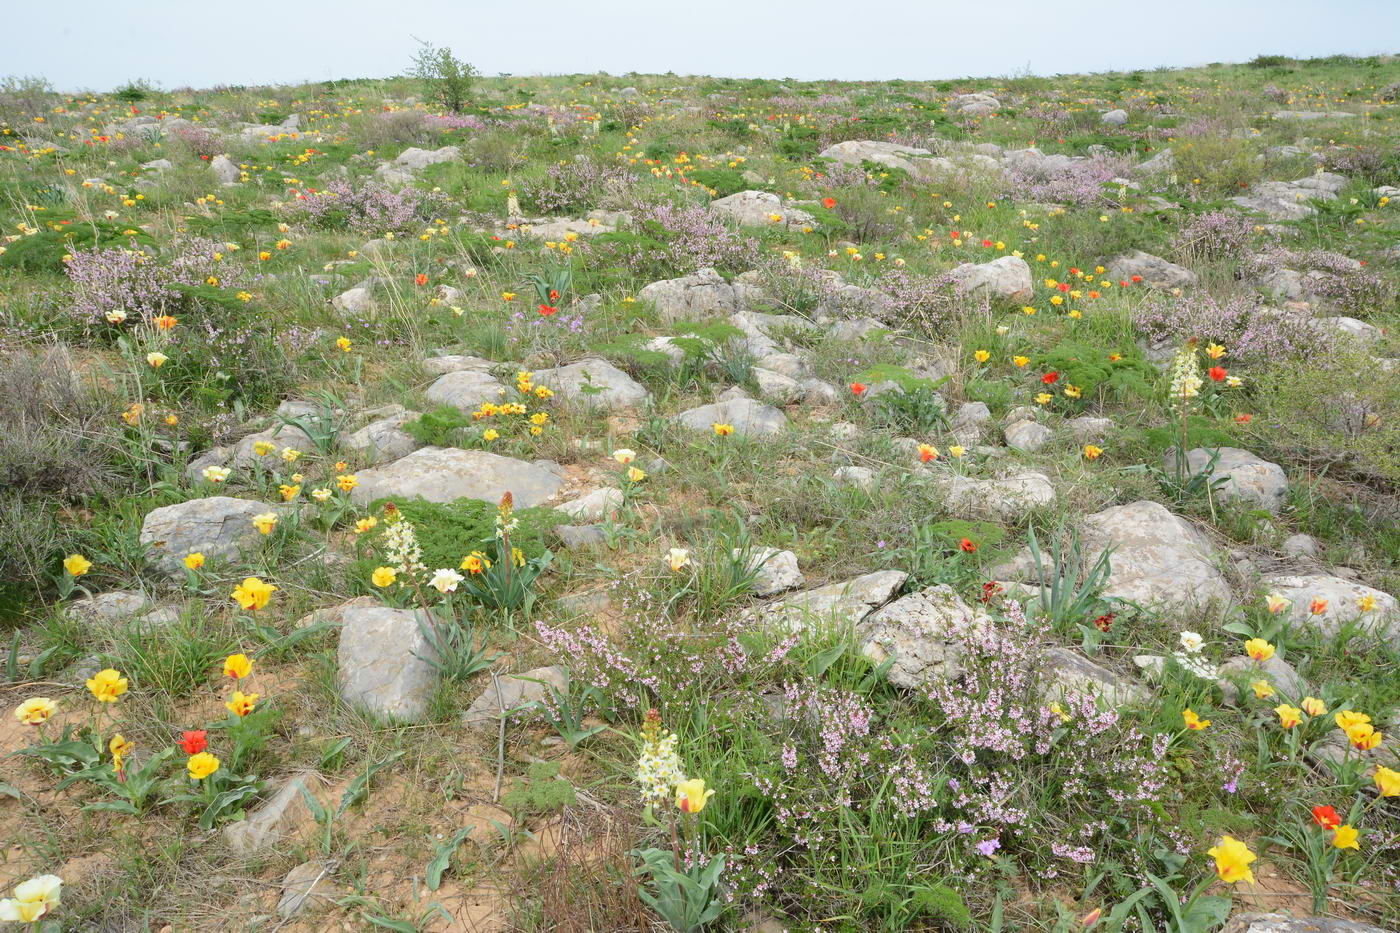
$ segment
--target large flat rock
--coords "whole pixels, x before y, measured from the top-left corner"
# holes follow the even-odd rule
[[[352,492],[352,501],[362,506],[382,497],[410,499],[421,498],[431,502],[450,502],[459,498],[471,498],[496,503],[509,490],[517,507],[529,507],[542,504],[553,496],[562,485],[562,480],[553,473],[533,464],[483,451],[436,447],[426,447],[387,465],[358,473],[359,484]]]

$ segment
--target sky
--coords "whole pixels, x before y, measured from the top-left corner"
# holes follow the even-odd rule
[[[1400,0],[1171,0],[1167,3],[1114,0],[879,0],[645,0],[299,0],[241,0],[235,3],[162,0],[35,2],[0,0],[0,20],[9,36],[0,74],[41,75],[62,91],[110,90],[133,79],[145,79],[165,89],[233,84],[276,84],[350,77],[382,77],[402,73],[422,38],[450,48],[485,74],[666,73],[798,79],[917,80],[1134,69],[1250,60],[1259,53],[1296,57],[1400,52]]]

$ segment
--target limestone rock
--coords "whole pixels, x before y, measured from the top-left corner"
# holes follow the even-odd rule
[[[1128,123],[1129,115],[1124,109],[1114,109],[1101,115],[1100,122],[1107,125],[1116,126],[1120,126]]]
[[[1007,446],[1028,453],[1033,453],[1041,449],[1053,436],[1051,429],[1033,420],[1020,420],[1007,425],[1003,431]]]
[[[1135,276],[1140,277],[1143,284],[1159,289],[1174,289],[1194,285],[1198,279],[1195,274],[1184,268],[1159,257],[1139,250],[1134,250],[1112,259],[1108,265],[1108,272],[1111,277],[1121,280],[1130,280]]]
[[[504,387],[488,373],[478,369],[465,369],[447,373],[439,377],[424,393],[425,399],[436,405],[449,405],[469,414],[477,409],[484,402],[499,402],[503,396]]]
[[[425,447],[387,465],[358,473],[359,485],[350,493],[355,504],[363,506],[381,497],[404,498],[420,497],[428,501],[442,503],[465,497],[497,504],[506,491],[511,491],[516,507],[526,508],[542,504],[553,496],[564,483],[552,472],[533,464],[483,451],[436,447]]]
[[[674,279],[657,281],[644,286],[638,293],[638,299],[652,302],[663,320],[669,323],[679,320],[690,320],[730,314],[746,309],[750,299],[759,297],[761,290],[742,283],[730,284],[712,268],[704,268],[692,274]]]
[[[445,146],[435,150],[427,150],[415,147],[411,147],[405,150],[394,160],[393,164],[398,167],[409,171],[415,171],[440,162],[455,161],[461,159],[461,150],[455,146]]]
[[[568,689],[567,670],[562,666],[550,666],[533,669],[520,675],[501,675],[488,682],[486,688],[473,702],[462,718],[464,726],[471,729],[480,729],[497,726],[503,709],[508,719],[514,713],[551,696],[550,686],[562,692]]]
[[[1034,289],[1030,267],[1023,259],[1015,256],[1005,256],[982,264],[965,263],[953,269],[950,274],[962,290],[969,293],[983,291],[996,298],[1023,302],[1031,299]]]
[[[202,552],[208,560],[233,560],[239,556],[241,549],[258,545],[262,537],[252,523],[253,516],[279,510],[263,502],[223,496],[212,496],[154,509],[145,516],[139,538],[140,543],[149,547],[151,558],[157,569],[177,580],[184,579],[183,557],[192,552]]]
[[[779,225],[789,228],[801,228],[815,225],[815,219],[811,214],[796,207],[786,206],[777,195],[764,191],[748,190],[711,201],[711,209],[743,225],[765,227]],[[779,221],[772,220],[774,216],[780,217]]]
[[[352,433],[341,432],[337,441],[344,450],[357,454],[368,464],[382,464],[405,456],[425,446],[405,430],[404,425],[417,419],[421,415],[414,411],[405,411],[374,421]]]
[[[1090,695],[1101,698],[1110,706],[1115,707],[1146,700],[1150,694],[1145,688],[1094,662],[1071,650],[1060,647],[1050,647],[1041,653],[1041,686],[1046,698],[1059,701],[1069,695]]]
[[[434,375],[443,375],[449,373],[467,370],[472,370],[487,373],[497,365],[495,362],[477,357],[461,355],[442,355],[424,360],[422,366],[425,372]]]
[[[895,659],[886,676],[892,684],[909,689],[919,689],[957,677],[961,672],[967,637],[988,625],[989,617],[979,608],[971,608],[947,584],[939,584],[896,600],[868,615],[856,628],[862,653],[876,664],[884,663],[891,656]]]
[[[1388,633],[1392,642],[1400,647],[1400,629],[1396,628],[1398,603],[1395,597],[1380,590],[1337,576],[1322,574],[1274,575],[1264,577],[1262,584],[1266,591],[1278,594],[1290,601],[1288,612],[1293,624],[1317,629],[1329,636],[1337,633],[1344,624],[1353,623],[1381,633]],[[1326,600],[1321,612],[1313,613],[1314,600]],[[1362,607],[1372,603],[1374,608],[1366,609]]]
[[[580,497],[557,506],[557,510],[566,514],[576,520],[584,522],[596,522],[615,512],[623,505],[624,497],[620,490],[608,487],[596,489]]]
[[[733,426],[735,435],[765,437],[781,433],[787,426],[787,418],[781,411],[771,406],[746,398],[737,398],[701,406],[679,413],[674,419],[681,425],[692,430],[713,433],[713,424],[728,424]]]
[[[211,169],[217,182],[223,185],[237,184],[241,179],[242,173],[238,166],[225,155],[217,155],[210,162]]]
[[[374,309],[374,301],[370,288],[355,286],[340,294],[331,300],[332,306],[343,314],[351,316],[365,315],[371,313]]]
[[[608,539],[601,525],[555,525],[551,530],[555,537],[562,546],[570,550],[604,545]]]
[[[1219,683],[1226,703],[1237,703],[1240,694],[1235,681],[1243,681],[1245,697],[1252,697],[1253,693],[1249,686],[1253,681],[1260,680],[1266,681],[1280,693],[1284,701],[1295,703],[1303,697],[1312,693],[1312,688],[1291,664],[1276,655],[1266,661],[1258,662],[1247,656],[1234,657],[1219,666]]]
[[[855,466],[843,466],[834,471],[833,476],[840,484],[859,488],[868,491],[875,488],[877,477],[875,471],[867,467]]]
[[[603,359],[590,358],[561,367],[534,371],[534,382],[552,389],[564,398],[591,406],[612,410],[640,405],[649,395],[648,391],[626,373]]]
[[[791,631],[799,631],[814,623],[837,622],[859,622],[894,596],[908,579],[908,574],[901,571],[888,570],[869,573],[851,580],[797,593],[764,607],[758,617],[766,623],[779,625]]]
[[[296,917],[308,908],[315,909],[331,906],[335,898],[342,896],[345,891],[331,880],[331,867],[319,862],[306,862],[291,869],[282,881],[282,891],[277,910],[280,917],[286,920]]]
[[[1214,479],[1225,481],[1214,491],[1221,500],[1240,500],[1272,512],[1278,512],[1283,505],[1288,486],[1286,474],[1279,465],[1264,460],[1241,448],[1223,447],[1218,449],[1218,456],[1211,474]],[[1190,475],[1198,475],[1205,471],[1215,451],[1204,448],[1195,448],[1187,452],[1187,464]],[[1175,468],[1175,451],[1171,450],[1164,457],[1164,466],[1168,471]]]
[[[950,114],[955,113],[967,115],[984,115],[998,111],[1001,106],[1000,101],[992,95],[981,93],[959,94],[948,102],[947,109]]]
[[[951,160],[934,157],[929,150],[882,141],[862,140],[847,140],[829,147],[820,153],[821,157],[858,168],[865,161],[906,171],[917,181],[930,181],[952,168]]]
[[[399,721],[414,722],[425,717],[436,683],[435,669],[428,659],[432,650],[424,629],[427,624],[422,611],[381,606],[352,608],[343,612],[338,652],[338,682],[342,698],[349,704],[377,716]]]
[[[749,569],[756,571],[752,591],[755,596],[766,597],[799,587],[806,581],[799,568],[795,554],[791,551],[768,548],[761,548],[751,555]],[[736,560],[743,555],[739,548],[732,552]]]
[[[984,480],[953,474],[942,484],[945,490],[945,506],[950,514],[958,518],[987,520],[1003,523],[1014,523],[1025,519],[1029,513],[1052,504],[1057,496],[1054,486],[1047,474],[1037,471],[1026,471],[998,479]]]
[[[304,774],[285,779],[274,793],[248,813],[245,818],[226,825],[223,829],[226,844],[234,853],[245,856],[271,848],[313,829],[315,825],[314,817],[303,796],[303,790],[314,795],[320,784],[319,774]]]
[[[1367,924],[1343,919],[1314,917],[1295,919],[1279,913],[1246,913],[1233,916],[1220,933],[1390,933],[1394,932]]]

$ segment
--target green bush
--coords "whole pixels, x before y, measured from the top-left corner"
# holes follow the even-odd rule
[[[457,568],[465,556],[494,538],[497,504],[462,497],[450,503],[434,503],[419,499],[379,499],[372,504],[371,512],[378,513],[386,501],[391,501],[414,527],[423,553],[423,562],[430,568]],[[522,550],[528,559],[540,557],[548,550],[544,539],[551,528],[569,521],[567,516],[546,507],[516,508],[513,514],[519,525],[511,536],[512,545]],[[360,578],[365,580],[375,565],[367,559]]]
[[[1158,374],[1152,364],[1136,355],[1126,355],[1117,360],[1111,360],[1104,348],[1066,341],[1035,357],[1034,364],[1038,370],[1059,372],[1061,384],[1075,385],[1087,398],[1102,387],[1121,400],[1130,397],[1148,399],[1152,397]]]
[[[26,272],[62,272],[64,268],[63,255],[98,248],[155,246],[155,242],[150,235],[131,227],[100,220],[66,226],[59,230],[49,229],[30,236],[22,237],[9,246],[6,252],[0,255],[0,267],[14,268]]]

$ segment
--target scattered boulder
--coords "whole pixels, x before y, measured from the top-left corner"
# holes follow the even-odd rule
[[[365,462],[372,465],[384,463],[401,458],[425,446],[404,429],[404,425],[417,419],[421,415],[415,411],[404,411],[374,421],[352,433],[341,432],[337,441],[344,450],[356,454]]]
[[[1333,173],[1322,172],[1290,182],[1284,181],[1266,181],[1255,184],[1247,194],[1230,198],[1232,202],[1247,209],[1260,212],[1275,220],[1299,220],[1316,213],[1316,209],[1307,203],[1310,199],[1335,200],[1339,191],[1348,183],[1346,177]]]
[[[476,698],[463,716],[464,727],[471,729],[482,729],[496,726],[503,714],[507,717],[551,696],[551,687],[562,692],[568,690],[568,674],[564,666],[549,666],[534,669],[519,675],[500,675],[491,679],[482,693]]]
[[[892,684],[908,689],[919,689],[955,678],[961,673],[967,636],[987,626],[990,618],[979,608],[970,608],[949,585],[939,584],[896,600],[866,616],[856,629],[862,653],[876,664],[881,664],[891,657],[895,658],[886,676]]]
[[[1073,695],[1098,697],[1113,707],[1145,701],[1150,693],[1141,686],[1067,648],[1049,647],[1041,653],[1041,688],[1047,699],[1060,700]]]
[[[638,293],[638,299],[652,302],[663,320],[670,323],[680,320],[688,320],[727,315],[746,309],[750,300],[761,296],[761,289],[742,283],[729,284],[714,268],[703,268],[695,273],[674,279],[657,281],[644,286]]]
[[[176,580],[184,579],[183,557],[192,552],[202,552],[208,560],[232,560],[238,558],[242,549],[258,545],[262,537],[251,521],[254,516],[279,509],[258,501],[222,496],[212,496],[154,509],[145,516],[139,538],[140,543],[148,547],[150,556],[157,569]]]
[[[1191,607],[1230,600],[1231,589],[1218,567],[1219,555],[1205,534],[1158,503],[1144,500],[1090,514],[1079,521],[1082,559],[1091,566],[1107,548],[1112,548],[1109,558],[1110,570],[1102,595],[1153,605]],[[1024,549],[1008,564],[992,569],[994,578],[1018,582],[1033,582],[1037,574],[1029,549]],[[1048,551],[1041,559],[1048,560]]]
[[[1239,702],[1239,690],[1236,685],[1236,680],[1244,682],[1246,694],[1253,696],[1248,684],[1256,680],[1266,681],[1276,689],[1285,701],[1295,702],[1312,693],[1312,689],[1292,665],[1275,654],[1266,661],[1258,662],[1247,656],[1238,656],[1223,663],[1218,669],[1218,679],[1225,701],[1229,703]]]
[[[806,581],[799,568],[795,554],[791,551],[768,548],[761,548],[751,555],[749,569],[756,572],[752,588],[753,594],[760,597],[767,597],[799,587]],[[738,548],[732,552],[736,559],[743,555]]]
[[[1275,513],[1281,509],[1287,492],[1287,478],[1281,466],[1262,459],[1243,449],[1230,447],[1215,449],[1195,448],[1187,452],[1187,466],[1190,476],[1200,475],[1206,470],[1213,456],[1218,454],[1211,474],[1214,479],[1225,481],[1214,491],[1222,499],[1243,501]],[[1170,450],[1164,456],[1164,467],[1168,470],[1175,470],[1176,450]]]
[[[606,534],[601,526],[592,524],[580,525],[555,525],[550,531],[563,547],[571,550],[605,545],[607,539]]]
[[[799,228],[815,226],[816,220],[811,214],[801,209],[785,205],[777,195],[765,191],[747,190],[712,201],[710,205],[711,209],[745,226],[766,226],[781,225],[788,228]]]
[[[746,398],[734,398],[726,401],[701,406],[679,413],[674,419],[681,425],[694,431],[713,432],[714,424],[727,424],[733,426],[735,435],[764,437],[781,433],[787,426],[787,417],[777,408]]]
[[[499,401],[504,396],[504,386],[488,373],[479,369],[464,369],[446,373],[438,378],[424,393],[425,399],[436,405],[449,405],[469,414],[479,408],[482,403]]]
[[[1265,576],[1262,583],[1266,590],[1290,600],[1288,611],[1290,619],[1294,624],[1317,629],[1329,636],[1334,635],[1346,624],[1359,624],[1378,633],[1388,633],[1395,645],[1400,646],[1400,633],[1395,624],[1400,603],[1389,593],[1337,576],[1322,574],[1284,575]]]
[[[331,306],[343,314],[350,316],[366,315],[372,313],[374,309],[374,301],[370,288],[357,286],[351,288],[331,299]]]
[[[1347,119],[1357,117],[1356,113],[1341,111],[1290,111],[1284,110],[1274,112],[1270,115],[1272,119],[1279,120],[1308,121],[1330,119]]]
[[[225,155],[217,155],[210,161],[211,169],[217,182],[225,186],[239,183],[242,177],[242,172],[238,165]]]
[[[433,649],[424,628],[429,624],[422,611],[381,606],[351,608],[343,612],[337,658],[340,693],[345,702],[379,717],[406,722],[420,721],[426,714],[436,683],[435,669],[429,660]]]
[[[1003,431],[1007,446],[1028,453],[1033,453],[1041,449],[1053,436],[1053,430],[1033,420],[1018,420],[1007,425]]]
[[[958,95],[951,99],[947,106],[947,112],[972,116],[981,116],[999,111],[1001,107],[1000,101],[992,95],[981,93],[971,93]]]
[[[853,486],[863,490],[869,491],[875,488],[877,477],[875,471],[867,467],[855,466],[844,466],[834,470],[833,477],[841,485]]]
[[[416,171],[433,164],[450,161],[458,161],[461,157],[461,151],[458,147],[448,145],[435,150],[427,150],[415,147],[408,148],[395,158],[392,164],[402,169],[410,171]]]
[[[436,447],[425,447],[387,465],[358,473],[359,484],[351,493],[354,503],[362,506],[382,497],[410,499],[418,496],[430,502],[450,502],[459,498],[470,498],[496,503],[507,491],[511,492],[516,506],[524,508],[540,505],[557,493],[563,482],[556,474],[537,465],[483,451]]]
[[[950,475],[942,484],[945,491],[945,507],[952,516],[965,519],[980,519],[1003,523],[1019,522],[1034,510],[1051,505],[1056,499],[1055,488],[1047,475],[1038,471],[1026,471],[1002,478],[981,480],[956,474]]]
[[[1129,115],[1125,110],[1119,108],[1103,113],[1100,118],[1101,123],[1112,126],[1120,126],[1128,123]]]
[[[612,410],[640,405],[649,395],[648,391],[626,373],[607,361],[595,358],[590,358],[561,367],[534,371],[534,383],[554,389],[561,397],[587,405]]]
[[[282,891],[277,908],[278,914],[284,920],[291,920],[308,908],[317,909],[330,906],[335,899],[344,895],[344,890],[332,881],[331,866],[318,862],[305,862],[290,870],[281,883]]]
[[[245,856],[267,850],[314,828],[316,821],[302,793],[315,794],[321,782],[320,776],[311,772],[291,777],[283,781],[278,789],[243,818],[225,826],[223,832],[226,844],[234,853]]]
[[[1154,255],[1138,250],[1134,250],[1114,258],[1108,265],[1108,271],[1111,276],[1121,280],[1130,280],[1135,276],[1140,277],[1143,283],[1153,288],[1170,290],[1194,285],[1197,280],[1196,275],[1187,269]]]
[[[768,624],[774,624],[795,632],[802,630],[814,622],[858,623],[893,597],[908,579],[908,574],[901,571],[887,570],[866,574],[851,580],[797,593],[762,608],[759,612],[759,619]]]
[[[984,292],[993,297],[1014,301],[1027,301],[1031,299],[1034,287],[1029,265],[1021,258],[1014,256],[1005,256],[982,264],[966,263],[955,268],[949,273],[963,292]]]
[[[623,505],[624,497],[621,491],[615,488],[607,487],[594,490],[580,497],[557,506],[557,510],[564,513],[577,520],[587,522],[596,522],[613,513]]]
[[[820,153],[821,157],[859,168],[864,161],[906,171],[918,181],[930,181],[954,167],[950,160],[934,157],[929,150],[882,141],[862,140],[847,140],[833,145]]]
[[[487,373],[497,365],[495,362],[477,357],[461,355],[442,355],[426,359],[422,363],[423,370],[432,375],[442,375],[455,372],[470,370]]]

